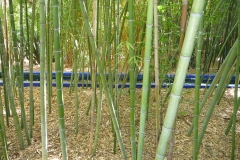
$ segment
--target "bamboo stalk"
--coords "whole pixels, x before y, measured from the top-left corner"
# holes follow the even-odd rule
[[[232,144],[231,159],[234,160],[235,158],[235,154],[236,144],[235,139],[236,141],[236,126],[237,112],[239,107],[238,102],[238,92],[239,76],[240,59],[240,27],[240,0],[237,0],[237,6],[238,22],[238,33],[237,50],[237,58],[235,76],[236,74],[235,81],[234,98],[234,107],[232,117],[233,120],[231,121],[233,122],[232,129]]]
[[[149,97],[149,89],[150,91],[149,85],[150,81],[149,78],[150,60],[152,40],[152,36],[153,20],[153,8],[154,2],[153,0],[149,0],[148,3],[147,11],[146,30],[145,53],[144,51],[144,70],[142,92],[141,107],[140,116],[140,120],[139,137],[138,146],[137,159],[140,160],[141,160],[143,156],[144,138],[145,133],[145,129],[147,114],[147,110],[149,102],[148,103]]]
[[[30,88],[29,96],[30,100],[30,127],[29,125],[30,131],[30,136],[32,139],[33,135],[33,128],[32,128],[34,124],[34,104],[33,87],[33,54],[34,50],[33,46],[34,36],[34,30],[35,16],[36,0],[33,0],[32,9],[32,19],[31,23],[30,38],[31,39],[30,43],[30,47],[29,64],[29,72]]]
[[[190,17],[188,25],[186,32],[186,35],[183,43],[183,47],[181,53],[176,73],[176,77],[175,77],[172,90],[171,95],[168,106],[161,134],[159,143],[157,148],[155,160],[162,160],[164,159],[167,148],[167,146],[175,120],[175,119],[177,115],[177,111],[184,82],[190,60],[194,46],[195,36],[197,32],[202,12],[204,7],[204,2],[206,1],[198,0],[194,0],[193,3]]]
[[[53,22],[54,32],[54,47],[55,59],[56,79],[57,96],[58,110],[58,121],[59,125],[60,139],[62,154],[62,158],[63,160],[67,160],[68,159],[67,148],[66,138],[65,129],[64,109],[63,97],[63,93],[62,88],[63,87],[62,80],[62,74],[63,62],[63,58],[61,53],[60,42],[60,38],[59,13],[59,5],[58,0],[54,0],[53,3],[53,16],[54,24]]]
[[[46,48],[46,7],[45,0],[41,0],[39,1],[40,5],[40,96],[41,104],[40,102],[41,112],[41,130],[42,148],[42,160],[47,160],[48,158],[48,151],[47,153],[48,147],[47,128],[47,123],[46,104],[46,81],[45,66]]]
[[[157,6],[158,8],[158,4],[157,0],[154,0],[154,50],[155,68],[155,90],[156,108],[156,140],[156,145],[158,142],[158,137],[160,130],[160,121],[159,112],[160,102],[160,98],[159,91],[160,93],[159,76],[159,59],[158,52],[159,48],[158,39],[158,26],[159,28],[158,21],[158,11]]]
[[[198,33],[197,47],[196,52],[197,52],[196,61],[196,71],[195,88],[194,113],[194,144],[193,159],[196,160],[198,159],[198,148],[197,150],[198,142],[198,135],[199,111],[199,107],[200,91],[201,79],[200,81],[201,63],[201,56],[202,48],[203,30],[203,18],[204,12],[200,21]]]
[[[130,66],[129,70],[130,82],[130,120],[131,141],[131,149],[132,159],[135,160],[137,159],[136,146],[136,138],[135,115],[135,85],[136,87],[135,80],[135,74],[134,76],[135,65],[133,60],[135,55],[134,54],[134,14],[134,9],[133,0],[128,0],[128,9],[129,17],[128,21],[129,25],[129,42],[131,46],[130,48],[129,46],[129,56]]]

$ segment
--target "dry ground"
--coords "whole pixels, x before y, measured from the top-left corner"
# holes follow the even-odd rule
[[[99,139],[99,143],[96,156],[92,157],[88,156],[90,121],[90,117],[85,115],[91,95],[90,89],[85,89],[79,88],[79,133],[75,135],[75,128],[74,119],[75,115],[74,96],[69,95],[69,88],[64,88],[65,112],[66,131],[68,150],[68,155],[70,160],[81,159],[115,160],[122,159],[119,147],[116,155],[114,155],[112,151],[113,145],[113,137],[109,112],[104,98],[103,104],[102,115]],[[231,147],[231,135],[224,136],[224,132],[229,120],[230,115],[232,111],[233,103],[232,89],[228,89],[220,104],[215,107],[213,114],[202,144],[199,159],[202,160],[209,160],[230,159]],[[179,109],[175,137],[174,159],[184,160],[187,159],[191,159],[191,155],[193,150],[193,137],[187,137],[186,135],[193,116],[193,101],[194,89],[184,89]],[[10,159],[31,160],[41,159],[41,140],[40,117],[40,88],[34,88],[35,106],[35,116],[34,137],[32,140],[32,145],[28,146],[26,142],[26,150],[19,150],[19,146],[14,126],[12,116],[10,119],[11,126],[7,128],[7,140]],[[57,112],[56,97],[55,88],[53,88],[52,105],[52,113],[47,115],[48,125],[48,152],[50,160],[56,160],[61,158]],[[149,160],[154,159],[156,146],[155,143],[155,138],[154,93],[153,89],[151,92],[149,116],[146,127],[144,154],[144,159]],[[129,114],[129,99],[128,90],[125,89],[122,96],[119,98],[120,120],[121,130],[128,157],[131,159],[130,147]],[[139,128],[139,116],[141,96],[141,90],[137,88],[136,101],[136,118],[137,132]],[[238,124],[237,128],[236,145],[236,159],[240,159],[240,154],[239,150],[240,144],[239,140],[240,136],[240,128]],[[25,103],[27,114],[27,118],[29,123],[29,88],[25,88]],[[162,95],[166,95],[166,90],[162,89]],[[202,123],[204,114],[201,114],[200,118]],[[210,102],[209,100],[205,108],[206,108]],[[203,90],[201,90],[201,95],[203,95]]]

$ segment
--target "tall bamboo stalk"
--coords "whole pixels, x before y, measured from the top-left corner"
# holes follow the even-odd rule
[[[45,67],[46,49],[46,7],[45,0],[41,0],[39,1],[40,5],[40,96],[41,104],[40,102],[41,110],[41,130],[42,148],[42,158],[43,160],[47,160],[48,158],[48,151],[47,153],[48,148],[47,129],[47,123],[46,104],[46,82]]]
[[[46,30],[47,34],[46,41],[47,42],[46,47],[46,61],[47,79],[47,101],[49,113],[51,114],[52,106],[51,108],[52,101],[51,103],[52,97],[52,37],[51,26],[52,24],[50,20],[52,16],[51,7],[51,2],[53,1],[47,0],[47,12],[46,19],[47,17],[46,26],[47,26]]]
[[[198,28],[202,13],[204,6],[205,1],[201,0],[194,0],[193,3],[190,17],[187,29],[186,31],[186,35],[184,40],[182,49],[176,73],[176,77],[175,77],[172,90],[171,95],[168,106],[161,134],[159,143],[157,148],[155,160],[159,159],[160,160],[165,158],[165,154],[167,149],[167,146],[175,120],[177,113],[178,106],[184,83],[186,74],[190,59],[191,56],[193,51],[195,38]]]
[[[129,71],[130,79],[130,122],[131,140],[131,149],[132,159],[135,160],[137,159],[136,154],[136,138],[135,115],[135,78],[135,74],[134,76],[135,71],[134,57],[134,14],[134,9],[133,0],[128,0],[128,8],[129,18],[128,23],[129,21],[129,42],[131,46],[130,48],[129,46],[129,53],[130,67]]]
[[[60,28],[59,23],[60,19],[59,14],[59,5],[58,0],[54,0],[53,3],[53,16],[54,24],[53,22],[54,32],[54,46],[55,60],[56,78],[57,97],[58,109],[58,120],[59,125],[60,139],[62,154],[62,158],[63,160],[67,160],[68,159],[67,148],[66,137],[65,130],[64,111],[63,95],[62,86],[63,88],[62,79],[62,67],[63,69],[62,61],[60,43]]]
[[[7,145],[6,135],[4,119],[3,110],[2,99],[0,99],[0,136],[2,144],[2,149],[5,160],[8,160]],[[3,38],[0,38],[0,54],[2,63],[4,61],[3,58],[3,54],[7,54],[6,53],[3,36],[2,21],[0,17],[0,36]],[[3,97],[1,96],[2,94],[0,89],[0,91],[0,97]],[[4,69],[2,64],[2,66],[2,72]],[[2,7],[1,4],[0,7]]]
[[[33,135],[33,128],[32,128],[34,124],[34,104],[33,87],[33,54],[34,50],[33,46],[34,38],[34,30],[35,16],[36,0],[33,0],[32,9],[32,19],[31,23],[30,38],[31,39],[30,43],[30,47],[29,64],[29,72],[30,88],[29,96],[30,100],[30,127],[29,125],[30,131],[30,136],[32,139]]]
[[[73,0],[72,2],[72,6],[74,7],[73,11],[73,15],[74,21],[73,19],[74,24],[73,29],[74,27],[74,32],[73,30],[74,36],[74,46],[73,50],[74,54],[74,64],[73,68],[74,74],[74,85],[75,101],[75,111],[76,109],[75,115],[76,113],[75,118],[76,134],[78,134],[78,110],[79,106],[78,97],[79,99],[78,94],[78,83],[79,75],[77,70],[78,64],[78,52],[76,51],[78,51],[77,47],[78,49],[76,42],[77,44],[77,0]]]
[[[93,139],[94,135],[94,115],[96,100],[96,68],[94,55],[92,53],[92,71],[91,75],[92,79],[91,78],[92,82],[91,88],[92,86],[92,95],[91,112],[91,122],[90,137],[89,150],[89,154],[92,154]],[[96,43],[97,27],[97,0],[93,0],[93,38],[95,41]]]
[[[149,0],[148,3],[146,26],[146,39],[145,43],[144,62],[144,70],[142,90],[141,108],[140,115],[140,119],[139,138],[138,147],[137,158],[138,160],[142,160],[143,154],[144,140],[145,132],[146,120],[147,116],[147,112],[149,96],[149,89],[150,91],[149,84],[150,80],[149,75],[150,71],[150,59],[152,43],[153,17],[153,10],[154,0]]]
[[[9,67],[7,66],[9,65],[6,65],[4,66],[2,62],[3,71],[2,69],[3,77],[3,81],[5,85],[3,86],[4,88],[4,98],[5,102],[6,118],[7,126],[9,126],[9,119],[10,113],[9,98],[8,100],[9,96],[9,95],[7,91],[7,87],[6,87],[8,82],[6,80],[6,74],[9,74],[7,73],[6,73]],[[7,64],[9,63],[7,63],[9,59],[8,58],[8,40],[9,42],[8,37],[8,27],[7,23],[8,25],[7,16],[7,9],[6,9],[7,7],[6,0],[4,0],[4,22],[5,38],[5,43],[6,43],[5,47],[6,51],[6,55],[5,57],[6,57],[5,61]]]
[[[204,13],[203,12],[202,17],[199,25],[198,36],[196,54],[197,54],[196,59],[196,71],[195,88],[195,95],[194,112],[194,146],[193,159],[196,160],[198,159],[198,148],[197,150],[198,142],[198,124],[199,110],[200,88],[201,82],[200,78],[201,66],[201,58],[202,46],[203,40],[202,42],[203,32],[203,17]]]
[[[238,33],[237,50],[237,58],[235,76],[235,81],[234,98],[234,107],[232,117],[233,121],[232,132],[232,146],[231,159],[234,160],[235,158],[235,152],[236,146],[235,142],[236,138],[236,124],[237,112],[239,107],[238,102],[238,91],[239,75],[240,58],[240,0],[237,0],[237,6],[238,22]]]
[[[158,5],[158,1],[156,0],[154,0],[154,50],[155,68],[155,90],[156,108],[156,139],[156,143],[158,143],[158,137],[160,129],[160,121],[159,112],[160,102],[160,98],[159,91],[160,93],[159,76],[159,60],[158,51],[159,47],[158,40],[158,26],[159,28],[158,21],[158,8],[157,10]]]

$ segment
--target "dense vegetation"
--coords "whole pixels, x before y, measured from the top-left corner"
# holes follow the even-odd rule
[[[123,87],[117,87],[129,81],[130,111],[129,121],[130,125],[131,159],[143,159],[145,125],[148,115],[148,111],[150,91],[150,83],[155,82],[155,92],[156,108],[155,116],[156,120],[156,159],[164,159],[173,128],[174,128],[177,111],[186,75],[189,69],[196,73],[194,121],[189,131],[189,136],[193,131],[194,137],[194,148],[193,159],[197,159],[201,143],[213,110],[222,95],[231,77],[235,75],[235,89],[234,110],[226,133],[227,135],[232,127],[232,159],[234,159],[236,120],[236,115],[239,105],[238,90],[239,68],[240,60],[239,55],[240,43],[237,39],[240,32],[239,18],[240,14],[240,0],[214,0],[210,1],[200,0],[165,1],[161,0],[135,1],[131,0],[125,1],[95,0],[91,1],[81,0],[64,1],[50,0],[31,1],[27,0],[10,1],[2,0],[1,4],[0,17],[0,51],[2,78],[4,85],[0,93],[4,95],[4,103],[0,102],[0,133],[4,158],[8,159],[5,127],[9,125],[10,112],[12,113],[20,147],[24,149],[24,136],[30,146],[33,134],[34,118],[33,74],[33,65],[40,64],[41,112],[42,159],[48,159],[47,121],[45,116],[51,113],[52,86],[46,84],[52,84],[52,71],[56,70],[56,82],[60,138],[62,153],[62,159],[68,159],[67,144],[65,131],[64,108],[64,103],[62,87],[63,71],[66,66],[72,68],[71,93],[75,95],[75,102],[76,114],[79,110],[78,93],[79,74],[88,71],[91,75],[91,83],[92,97],[89,108],[91,122],[89,154],[94,155],[97,147],[99,126],[101,122],[101,108],[102,96],[104,93],[108,104],[114,135],[114,153],[118,144],[121,150],[123,160],[127,159],[126,150],[122,139],[118,108],[118,99]],[[27,123],[24,104],[23,75],[23,65],[24,59],[29,59],[30,103],[30,124]],[[136,80],[138,73],[143,73],[143,82],[140,119],[139,137],[136,137],[135,110],[135,98]],[[201,82],[200,74],[216,73],[216,77],[207,91],[203,99],[199,100],[199,90]],[[176,73],[174,83],[169,84],[169,93],[165,98],[160,95],[161,86],[166,82],[166,73]],[[199,126],[198,117],[208,97],[215,90],[214,94],[203,124],[201,129]],[[16,110],[15,97],[19,99],[21,110],[21,116],[19,117]],[[167,112],[163,113],[162,107],[169,97]],[[78,114],[75,116],[76,134],[78,134]],[[96,86],[99,86],[100,97],[96,95]],[[123,73],[128,74],[122,80],[119,75]],[[3,117],[3,109],[7,114]],[[55,64],[54,70],[51,64]],[[49,109],[47,114],[47,104]],[[216,83],[218,86],[215,91]]]

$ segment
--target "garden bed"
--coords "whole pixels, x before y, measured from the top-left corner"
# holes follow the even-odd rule
[[[69,88],[64,88],[65,111],[65,115],[67,142],[68,153],[69,159],[121,159],[121,153],[119,147],[117,150],[117,154],[113,155],[113,138],[111,121],[105,99],[104,98],[103,104],[102,115],[98,147],[96,155],[92,158],[88,153],[89,143],[90,117],[86,115],[86,112],[91,94],[90,89],[85,89],[79,88],[79,133],[75,135],[75,117],[74,96],[69,96]],[[227,89],[226,93],[219,105],[215,107],[211,121],[208,126],[201,148],[199,158],[203,160],[208,159],[229,159],[231,151],[231,136],[225,136],[224,132],[229,120],[233,105],[233,89]],[[193,151],[193,136],[189,137],[186,136],[189,126],[193,117],[193,103],[194,89],[184,89],[179,109],[175,136],[174,159],[190,159]],[[10,127],[6,128],[9,155],[10,159],[28,159],[30,160],[41,159],[41,139],[40,116],[40,88],[34,88],[35,106],[35,118],[34,135],[32,141],[32,145],[28,146],[26,142],[26,150],[20,150],[12,117],[10,119]],[[52,113],[47,115],[48,127],[48,155],[51,160],[61,159],[61,154],[59,136],[56,93],[56,88],[53,88],[52,105]],[[149,160],[154,159],[156,147],[155,142],[155,128],[154,103],[154,91],[152,88],[151,92],[149,116],[146,127],[144,154],[144,159]],[[130,145],[129,98],[128,89],[124,89],[123,95],[119,98],[120,120],[121,130],[128,157],[131,160]],[[138,140],[139,116],[141,97],[141,89],[137,89],[136,93],[136,112],[137,138]],[[29,88],[25,88],[25,103],[27,116],[27,120],[29,123]],[[239,150],[240,142],[236,140],[236,159],[240,158]],[[238,125],[237,128],[236,139],[240,138],[240,129]],[[166,89],[162,89],[162,95],[166,95]],[[201,114],[200,119],[202,123],[203,115]],[[203,90],[201,90],[201,95],[203,94]],[[206,105],[207,107],[210,101]]]

